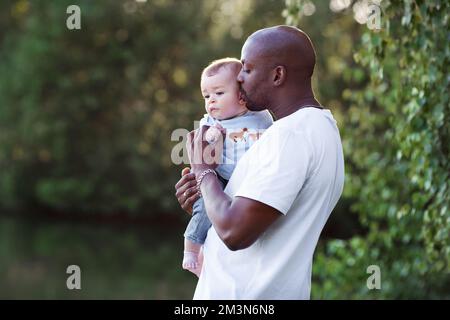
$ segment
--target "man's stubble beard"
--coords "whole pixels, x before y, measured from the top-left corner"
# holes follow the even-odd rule
[[[243,86],[239,86],[239,89],[242,96],[246,103],[246,106],[248,110],[253,111],[261,111],[266,109],[266,107],[260,104],[255,103],[255,102],[250,99],[245,91],[242,87]]]

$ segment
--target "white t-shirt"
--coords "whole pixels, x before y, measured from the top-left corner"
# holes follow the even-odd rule
[[[336,123],[330,111],[313,108],[303,108],[292,114],[275,122],[245,154],[238,163],[225,191],[231,197],[239,196],[253,199],[266,204],[281,212],[280,217],[248,248],[236,251],[229,250],[219,237],[213,227],[209,230],[204,247],[204,258],[203,269],[196,288],[194,299],[310,299],[312,261],[313,255],[320,234],[330,214],[342,193],[344,181],[344,161],[341,140]]]

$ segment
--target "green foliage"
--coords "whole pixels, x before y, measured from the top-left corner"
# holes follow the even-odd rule
[[[74,213],[87,212],[94,213],[127,212],[135,214],[153,214],[178,208],[173,187],[178,179],[181,167],[172,164],[171,151],[176,142],[171,142],[171,133],[178,128],[193,129],[194,123],[205,112],[199,89],[199,76],[202,68],[214,59],[225,56],[239,56],[243,37],[261,23],[282,18],[279,13],[283,4],[272,1],[261,4],[256,1],[248,1],[240,11],[227,13],[233,15],[232,24],[224,12],[225,5],[233,5],[233,1],[179,1],[165,0],[140,3],[134,0],[114,1],[77,1],[19,0],[0,2],[0,96],[0,209],[48,209]],[[67,30],[66,25],[66,7],[75,4],[81,8],[81,30]],[[246,19],[252,13],[267,12],[254,19]],[[277,16],[273,15],[271,8],[276,8]]]
[[[347,89],[343,90],[342,98],[348,101],[349,107],[345,110],[341,124],[346,162],[346,184],[344,193],[345,199],[355,200],[352,210],[357,212],[360,222],[368,232],[348,240],[333,240],[321,245],[316,254],[313,275],[313,298],[450,298],[450,241],[450,192],[449,188],[450,174],[449,154],[450,134],[449,78],[448,73],[450,53],[448,20],[450,5],[444,1],[382,1],[381,31],[371,31],[364,26],[359,48],[354,57],[360,67],[354,68],[348,65],[349,74],[343,74]],[[378,265],[381,269],[381,290],[367,290],[366,281],[369,276],[365,271],[369,265]],[[288,1],[289,12],[296,12],[292,8],[293,2]],[[369,77],[360,76],[362,66]],[[341,29],[350,32],[342,22]]]
[[[282,1],[191,0],[187,1],[162,0],[139,3],[133,0],[113,1],[52,1],[6,0],[0,2],[0,209],[23,210],[42,208],[74,213],[129,212],[136,214],[152,214],[178,208],[172,191],[181,168],[172,164],[170,136],[175,128],[191,128],[204,111],[197,84],[200,71],[210,60],[225,56],[239,56],[244,37],[259,28],[281,23]],[[376,32],[356,24],[350,7],[337,14],[329,10],[328,1],[315,3],[315,13],[310,18],[302,13],[312,2],[301,0],[287,0],[284,15],[288,23],[300,25],[313,39],[319,57],[313,85],[322,103],[331,108],[340,125],[346,160],[346,183],[344,195],[330,221],[352,235],[350,239],[321,242],[315,256],[312,298],[450,298],[449,243],[450,207],[449,122],[449,4],[444,1],[382,1],[381,31]],[[29,266],[39,266],[26,282],[41,288],[55,270],[46,271],[41,268],[55,256],[59,266],[68,265],[71,255],[59,251],[58,243],[68,241],[67,247],[82,261],[91,261],[98,251],[82,241],[86,233],[73,240],[62,239],[62,234],[71,230],[57,228],[34,235],[35,228],[22,229],[9,223],[2,224],[0,251],[13,262],[9,266],[0,261],[0,269],[8,277],[0,293],[17,289],[17,297],[23,293],[17,284]],[[156,297],[174,297],[163,288],[172,280],[161,281],[162,294],[139,285],[147,271],[136,271],[137,277],[125,278],[119,287],[125,293]],[[102,248],[101,269],[88,280],[109,283],[115,272],[103,274],[104,266],[127,268],[111,260],[112,253]],[[82,10],[81,31],[69,31],[65,26],[66,9],[69,4],[78,4]],[[151,269],[157,277],[161,267],[155,261],[160,259],[165,266],[179,263],[167,259],[171,254],[162,247],[156,258],[144,256],[138,264]],[[381,267],[381,290],[368,290],[366,269],[370,264]],[[143,250],[131,239],[117,239],[118,251]],[[45,284],[45,296],[55,297],[54,286]],[[89,291],[88,297],[102,297],[102,292]],[[63,283],[64,274],[55,283]]]

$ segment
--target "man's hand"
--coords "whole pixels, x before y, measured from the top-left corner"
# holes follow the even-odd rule
[[[208,143],[204,137],[210,127],[202,126],[202,127],[188,134],[187,139],[186,147],[191,165],[191,169],[185,167],[182,171],[182,176],[175,186],[176,192],[175,194],[179,203],[183,209],[190,214],[192,214],[192,206],[199,197],[197,193],[196,182],[196,177],[205,170],[210,169],[214,170],[221,161],[223,144],[223,136],[212,144]],[[219,125],[217,129],[222,133],[224,129]]]
[[[199,197],[197,193],[195,174],[190,173],[190,168],[184,168],[181,174],[182,176],[175,186],[176,191],[175,195],[177,199],[183,210],[187,212],[192,215],[192,207],[195,202]]]
[[[188,154],[189,159],[191,166],[191,172],[197,176],[205,170],[210,169],[215,169],[221,161],[222,157],[223,145],[223,138],[217,140],[215,144],[210,144],[206,141],[205,134],[210,127],[206,126],[202,126],[202,127],[196,130],[190,132],[187,136],[187,142],[186,147]]]

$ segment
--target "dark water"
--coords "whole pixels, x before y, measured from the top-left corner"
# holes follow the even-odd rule
[[[45,221],[34,219],[0,215],[0,299],[191,299],[196,283],[195,276],[180,269],[183,246],[182,230],[179,226],[154,226],[150,225],[140,226],[123,226],[65,221]],[[70,265],[80,266],[80,290],[68,290],[66,282],[71,274],[65,273]]]

